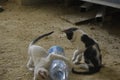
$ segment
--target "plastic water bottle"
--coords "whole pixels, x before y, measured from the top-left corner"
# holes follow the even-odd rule
[[[50,74],[51,80],[68,80],[68,76],[69,72],[68,66],[64,61],[60,60],[56,59],[58,60],[53,60],[52,64],[51,64],[50,68],[49,72],[50,70]],[[58,46],[55,46],[51,47],[48,51],[49,54],[53,54],[64,55],[62,56],[66,55],[64,53],[64,49],[62,47]]]
[[[64,49],[60,46],[52,46],[48,51],[49,54],[57,54],[65,56]]]

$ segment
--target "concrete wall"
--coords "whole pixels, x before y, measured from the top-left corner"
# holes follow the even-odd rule
[[[39,5],[38,4],[50,3],[54,3],[61,2],[65,4],[66,6],[72,3],[72,1],[77,1],[75,0],[8,0],[14,2],[20,5],[37,5],[35,4]]]
[[[8,1],[16,3],[21,5],[22,1],[23,0],[8,0]]]
[[[25,5],[31,5],[44,3],[48,3],[53,2],[62,1],[64,0],[10,0],[13,1],[18,4]]]
[[[42,3],[48,1],[46,0],[21,0],[23,5],[29,5]]]

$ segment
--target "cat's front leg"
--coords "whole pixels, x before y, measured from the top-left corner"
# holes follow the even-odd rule
[[[48,56],[50,63],[54,60],[57,59],[65,61],[70,67],[72,65],[69,59],[61,55],[55,54],[51,54]]]
[[[57,59],[64,60],[65,61],[69,60],[67,58],[61,55],[55,54],[51,54],[47,57],[51,60],[50,61]]]
[[[75,50],[73,54],[72,61],[76,61],[75,60],[79,53],[79,50]]]
[[[81,63],[80,66],[80,68],[88,71],[89,69],[89,68],[88,64],[85,63]]]
[[[80,62],[81,60],[83,55],[82,54],[84,53],[79,50],[75,50],[72,58],[72,62],[75,64],[81,63]]]
[[[77,65],[79,64],[73,66],[74,69],[76,69],[84,71],[89,71],[89,66],[85,63],[80,63],[82,64]]]
[[[81,60],[82,56],[82,54],[79,54],[79,56],[78,54],[75,60],[75,61],[72,62],[75,64],[79,64]]]
[[[33,80],[37,80],[37,75],[35,71],[34,74]]]

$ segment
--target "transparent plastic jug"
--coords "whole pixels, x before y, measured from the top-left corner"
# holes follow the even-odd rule
[[[69,69],[68,66],[64,61],[60,60],[56,59],[58,60],[53,60],[52,64],[51,64],[50,68],[49,72],[50,70],[50,76],[51,80],[68,80]],[[51,47],[48,51],[49,54],[55,54],[64,55],[62,56],[66,55],[64,53],[64,49],[62,47],[58,46],[55,46]]]

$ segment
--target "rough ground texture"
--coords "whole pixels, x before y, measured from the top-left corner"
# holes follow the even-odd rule
[[[54,30],[55,32],[54,34],[48,37],[43,39],[37,43],[35,43],[41,46],[42,46],[47,49],[53,45],[58,45],[62,46],[65,50],[66,56],[70,58],[71,60],[72,54],[75,49],[66,38],[60,31],[67,28],[72,27],[78,27],[96,39],[99,43],[102,51],[104,68],[102,68],[100,72],[93,75],[80,75],[70,74],[70,80],[120,80],[120,30],[120,26],[114,26],[116,25],[110,26],[99,26],[94,24],[88,24],[77,26],[76,26],[61,19],[59,17],[65,14],[69,14],[70,12],[74,12],[74,10],[73,9],[65,8],[60,5],[49,5],[29,6],[20,6],[16,5],[13,3],[7,2],[9,3],[3,4],[5,11],[1,13],[0,14],[0,80],[32,80],[33,76],[33,73],[28,71],[27,67],[26,69],[26,64],[28,60],[27,49],[30,42],[31,41],[35,38],[41,34]]]

